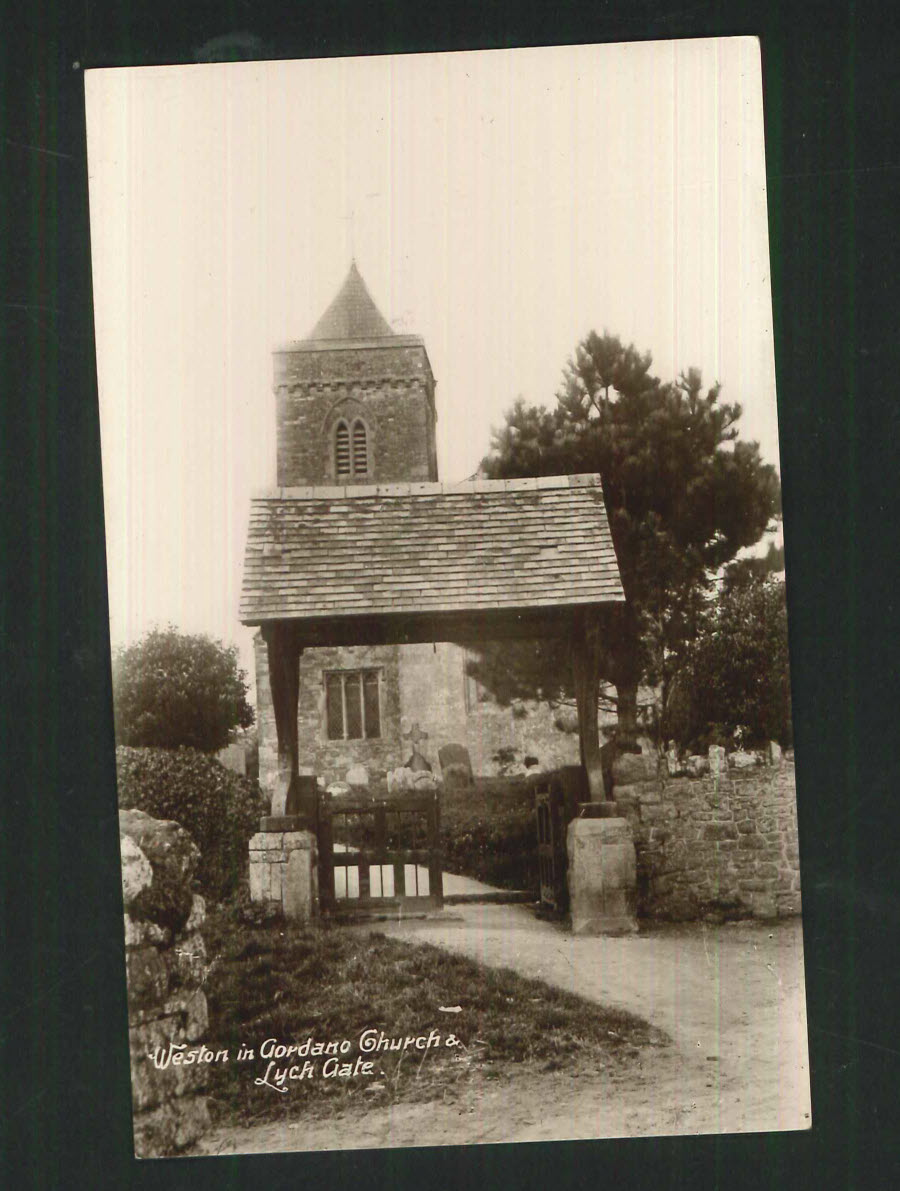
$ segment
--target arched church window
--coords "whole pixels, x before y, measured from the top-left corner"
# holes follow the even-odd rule
[[[350,431],[346,422],[340,421],[337,426],[335,436],[335,470],[338,477],[351,475]]]
[[[358,475],[368,473],[368,457],[366,428],[363,422],[358,419],[354,423],[352,437],[352,466],[353,474]]]

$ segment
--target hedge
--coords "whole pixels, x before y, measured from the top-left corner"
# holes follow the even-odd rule
[[[255,783],[227,769],[210,756],[193,749],[134,748],[119,746],[117,750],[118,799],[120,808],[141,810],[157,818],[177,821],[191,834],[201,853],[197,876],[201,893],[215,901],[225,900],[235,892],[248,864],[248,840],[258,828],[259,816],[265,812],[265,803]]]

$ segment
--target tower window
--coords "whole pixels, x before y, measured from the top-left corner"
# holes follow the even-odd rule
[[[335,445],[336,475],[341,476],[347,476],[351,474],[350,432],[346,423],[342,421],[337,425]]]
[[[354,474],[362,474],[368,472],[368,460],[366,434],[366,428],[362,421],[358,420],[353,425],[353,468]]]
[[[360,418],[353,422],[352,429],[344,419],[337,424],[334,443],[335,455],[335,473],[337,477],[354,477],[368,474],[369,470],[367,431],[365,424]]]

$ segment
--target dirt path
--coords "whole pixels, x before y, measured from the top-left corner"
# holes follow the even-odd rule
[[[745,924],[656,929],[631,938],[581,939],[517,906],[475,905],[452,909],[432,919],[378,924],[378,929],[393,936],[426,941],[492,966],[506,967],[599,1002],[628,1009],[669,1033],[674,1045],[642,1051],[627,1072],[574,1070],[471,1082],[458,1102],[402,1104],[324,1119],[218,1130],[204,1139],[204,1154],[383,1147],[692,1133],[764,1131],[808,1128],[810,1119],[801,929],[798,919],[774,925]]]

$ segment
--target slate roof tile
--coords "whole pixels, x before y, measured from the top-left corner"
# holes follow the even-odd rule
[[[310,618],[384,612],[477,612],[496,608],[567,606],[605,603],[624,599],[597,475],[516,481],[471,481],[456,485],[426,484],[381,486],[375,495],[370,489],[277,489],[253,497],[247,543],[240,617],[246,625],[284,618]]]

